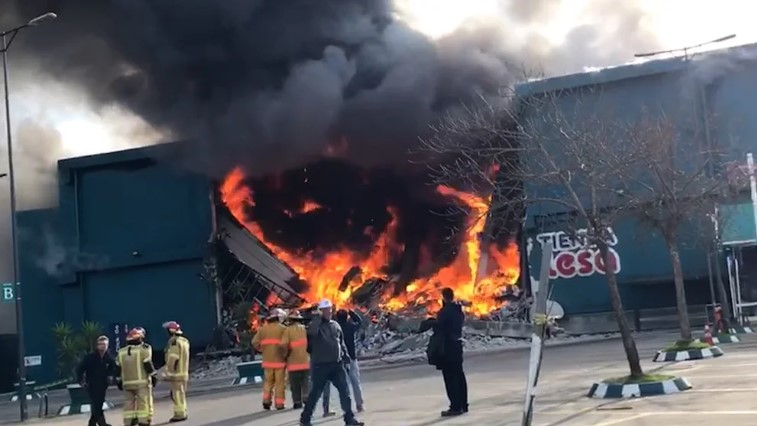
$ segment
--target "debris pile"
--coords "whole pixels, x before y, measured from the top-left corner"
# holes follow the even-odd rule
[[[213,379],[227,377],[236,377],[237,375],[236,364],[247,361],[246,357],[236,356],[228,356],[228,357],[202,361],[198,361],[190,373],[190,380],[198,380]]]

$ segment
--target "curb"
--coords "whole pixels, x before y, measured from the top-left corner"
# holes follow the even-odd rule
[[[232,386],[240,385],[255,384],[259,384],[263,382],[263,377],[261,376],[251,376],[249,377],[239,377],[235,378],[232,382]]]
[[[675,378],[665,381],[637,384],[628,384],[624,385],[601,383],[594,383],[588,392],[587,397],[592,398],[601,398],[605,399],[614,398],[624,398],[645,397],[677,393],[693,388],[686,378]]]
[[[694,349],[686,351],[668,352],[658,351],[653,360],[655,362],[664,362],[679,361],[694,360],[719,357],[725,353],[718,346],[711,346],[713,347],[702,349]]]
[[[82,414],[86,414],[91,412],[91,405],[89,404],[76,405],[72,404],[67,404],[58,409],[57,416],[75,415]],[[116,405],[108,401],[105,401],[102,408],[104,412],[113,409]]]
[[[30,401],[36,398],[39,398],[39,394],[35,393],[27,393],[25,396],[27,401]],[[16,402],[20,399],[18,394],[13,394],[9,400],[11,402]]]
[[[735,334],[724,334],[716,337],[712,337],[713,344],[733,343],[737,343],[741,341],[739,337]],[[694,340],[697,342],[703,343],[703,338],[698,338]]]
[[[744,327],[740,326],[736,326],[729,329],[730,334],[754,334],[754,332],[752,328],[748,326]]]

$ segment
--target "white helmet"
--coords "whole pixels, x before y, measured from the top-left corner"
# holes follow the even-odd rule
[[[280,320],[282,320],[286,318],[286,312],[283,310],[279,308],[275,308],[269,312],[268,318],[277,318]]]
[[[327,309],[332,307],[332,304],[330,300],[328,299],[323,299],[319,302],[318,307],[318,309]]]

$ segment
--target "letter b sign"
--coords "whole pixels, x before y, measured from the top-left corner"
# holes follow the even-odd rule
[[[14,301],[14,287],[12,283],[3,283],[1,288],[2,292],[2,302],[5,303],[13,303]]]

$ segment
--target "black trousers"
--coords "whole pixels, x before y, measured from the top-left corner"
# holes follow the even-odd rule
[[[88,424],[90,426],[106,426],[107,424],[103,410],[103,405],[105,401],[106,392],[107,388],[88,387],[87,389],[90,400],[91,415]]]
[[[463,348],[461,340],[453,342],[445,342],[445,350],[444,361],[440,367],[442,372],[446,391],[450,404],[450,409],[457,411],[468,410],[468,397],[467,382],[463,367]]]
[[[340,405],[344,413],[344,418],[345,422],[351,422],[355,417],[351,407],[352,403],[347,382],[347,372],[343,363],[329,363],[327,364],[314,364],[311,371],[312,377],[312,385],[301,415],[301,422],[305,424],[310,424],[315,406],[317,402],[322,395],[325,388],[329,383],[333,383],[339,394]]]

